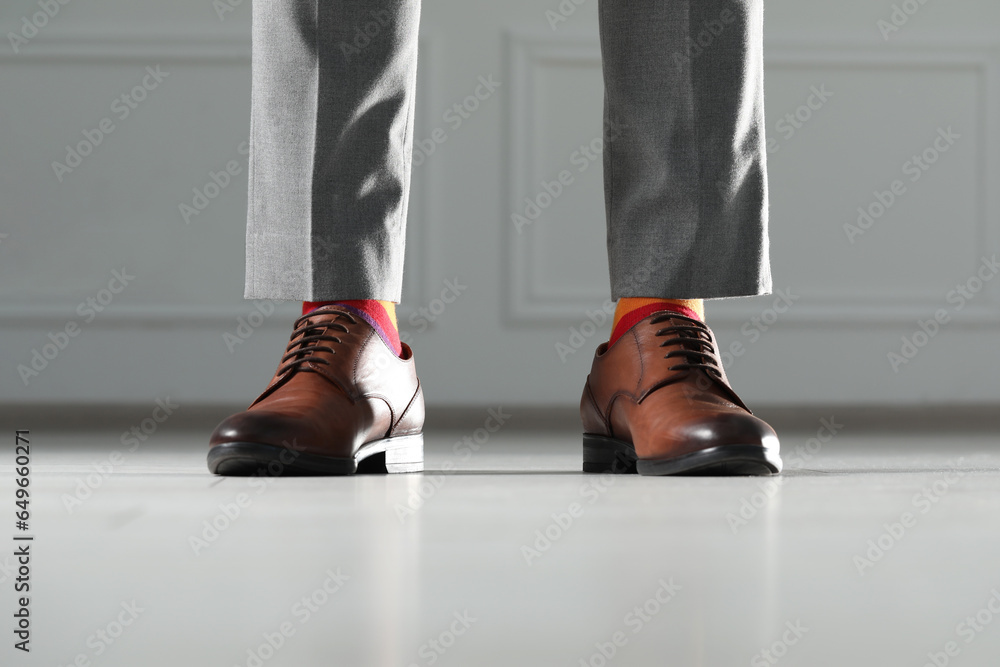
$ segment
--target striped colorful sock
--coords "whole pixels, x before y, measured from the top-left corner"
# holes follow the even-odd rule
[[[702,299],[673,300],[669,299],[647,298],[622,298],[617,302],[612,328],[612,333],[608,344],[610,348],[622,335],[643,319],[657,312],[668,310],[704,322],[704,304]]]
[[[335,304],[344,306],[371,325],[390,349],[399,357],[402,353],[402,348],[398,330],[395,308],[395,303],[390,301],[370,300],[338,300],[334,301],[303,302],[302,312],[303,316],[322,306]]]

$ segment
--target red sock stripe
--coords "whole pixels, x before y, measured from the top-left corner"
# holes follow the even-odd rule
[[[701,321],[701,319],[696,312],[684,306],[667,302],[659,302],[646,305],[631,311],[622,316],[618,323],[614,328],[609,341],[609,347],[615,343],[622,335],[643,319],[657,312],[666,311],[674,312],[687,317]]]
[[[302,314],[304,315],[320,307],[337,303],[339,303],[335,301],[304,301],[302,305]]]

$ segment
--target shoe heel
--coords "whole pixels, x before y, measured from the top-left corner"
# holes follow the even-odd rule
[[[423,437],[421,433],[412,435],[389,438],[386,442],[385,449],[385,473],[402,473],[423,472],[424,466]]]
[[[609,437],[590,434],[583,434],[583,471],[589,473],[636,474],[636,456],[634,447],[629,444]]]

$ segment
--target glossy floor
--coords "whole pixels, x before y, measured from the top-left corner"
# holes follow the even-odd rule
[[[211,477],[204,468],[204,433],[156,438],[130,452],[115,435],[33,436],[30,656],[12,650],[14,565],[13,546],[0,552],[5,665],[247,666],[306,665],[925,665],[996,665],[1000,656],[1000,443],[995,435],[869,435],[841,433],[827,442],[785,432],[786,473],[778,478],[648,478],[581,474],[578,436],[572,433],[481,432],[428,435],[427,467],[452,473],[273,480]],[[14,497],[12,453],[0,469],[11,540]]]

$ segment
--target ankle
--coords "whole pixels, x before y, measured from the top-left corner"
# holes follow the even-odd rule
[[[615,312],[609,346],[613,343],[623,334],[641,320],[656,312],[667,310],[704,322],[704,302],[700,299],[682,299],[640,298],[626,297],[618,300]]]
[[[386,345],[399,357],[402,353],[402,347],[399,335],[394,301],[366,300],[339,300],[331,301],[303,302],[302,313],[307,314],[318,308],[328,305],[342,305],[361,317],[375,330]]]

